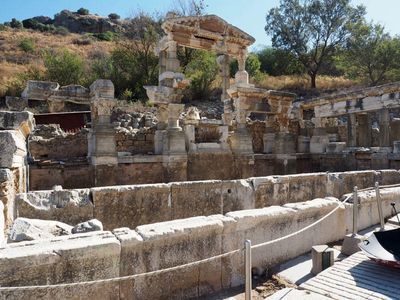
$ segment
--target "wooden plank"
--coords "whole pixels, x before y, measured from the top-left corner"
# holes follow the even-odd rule
[[[362,253],[358,252],[322,272],[315,277],[303,283],[300,287],[335,299],[368,299],[375,300],[400,299],[400,271],[382,266],[370,260]]]

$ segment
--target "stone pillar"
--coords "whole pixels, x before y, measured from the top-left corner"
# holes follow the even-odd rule
[[[358,140],[357,145],[361,147],[371,147],[372,141],[372,130],[370,114],[366,113],[364,114],[358,114],[357,117],[357,142]]]
[[[309,153],[310,151],[310,137],[306,136],[299,135],[297,141],[297,151],[300,153]]]
[[[165,62],[166,67],[166,71],[177,72],[178,72],[180,67],[180,63],[177,57],[177,44],[175,41],[171,40],[167,42],[168,47],[166,51],[167,51],[166,56],[166,64]]]
[[[228,55],[224,54],[223,55],[219,55],[217,58],[217,63],[219,64],[220,68],[220,73],[222,80],[222,84],[221,89],[222,87],[221,101],[225,101],[224,100],[229,98],[229,96],[227,92],[227,90],[230,86],[230,67],[229,62],[230,60]]]
[[[93,165],[118,165],[115,137],[115,131],[110,119],[112,110],[116,103],[116,99],[114,99],[114,86],[110,80],[96,80],[90,87],[92,99],[91,100],[91,109],[92,127],[88,136],[89,142],[88,140],[89,149],[88,154]]]
[[[159,53],[159,75],[160,75],[166,71],[166,64],[167,54],[165,50],[161,50]]]
[[[247,50],[245,49],[243,49],[240,55],[237,59],[238,63],[238,71],[235,75],[235,82],[237,86],[245,86],[249,85],[249,76],[246,70],[245,71],[245,66],[247,55]]]
[[[315,126],[313,133],[313,135],[310,140],[310,153],[325,153],[326,151],[326,147],[329,142],[329,138],[326,132],[326,129],[322,127],[322,119],[318,118],[316,118],[314,122]]]
[[[164,132],[162,138],[162,154],[166,155],[181,154],[186,154],[185,137],[184,133],[181,128],[179,124],[179,116],[181,112],[185,109],[183,104],[168,104],[168,124],[167,128]]]
[[[168,104],[168,128],[167,126],[168,131],[182,131],[182,129],[179,124],[179,117],[182,112],[183,112],[184,108],[184,104]]]
[[[357,123],[356,116],[353,112],[353,114],[348,114],[347,125],[347,147],[356,147],[357,145]]]
[[[379,147],[390,147],[390,120],[389,109],[385,108],[379,111]]]
[[[234,154],[254,154],[252,143],[252,138],[246,126],[246,119],[249,113],[247,111],[240,109],[240,104],[241,98],[235,99],[236,113],[236,118],[237,126],[236,130],[232,135],[230,141],[231,149]]]

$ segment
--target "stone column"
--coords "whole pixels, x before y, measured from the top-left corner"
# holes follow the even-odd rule
[[[357,134],[358,146],[363,147],[371,147],[372,141],[372,130],[370,114],[366,113],[364,114],[358,114],[357,117],[357,123],[358,129]]]
[[[379,146],[382,147],[390,147],[390,120],[389,109],[385,108],[379,111]]]
[[[237,86],[247,86],[249,83],[249,76],[246,70],[245,71],[245,66],[247,55],[247,49],[243,49],[240,55],[237,59],[238,63],[238,71],[235,75],[235,82]]]
[[[227,92],[227,90],[230,86],[230,69],[229,62],[230,60],[228,55],[224,54],[223,55],[219,55],[217,58],[217,63],[219,64],[220,68],[220,73],[222,80],[222,88],[221,101],[225,101],[224,100],[229,98],[229,96]]]
[[[175,41],[171,40],[167,42],[168,47],[166,51],[167,51],[166,56],[166,71],[177,72],[178,72],[180,67],[180,63],[177,57],[177,44]]]
[[[160,75],[166,71],[166,64],[167,54],[165,50],[161,50],[159,53],[159,75]]]
[[[357,145],[357,127],[356,114],[352,113],[354,114],[348,114],[347,125],[347,147],[356,147]]]
[[[111,122],[111,114],[112,110],[116,104],[117,99],[114,99],[114,86],[110,80],[96,80],[90,87],[92,99],[91,100],[91,109],[92,127],[88,135],[89,143],[88,142],[89,149],[88,154],[93,165],[118,165],[115,137],[115,131]]]
[[[329,138],[326,132],[326,129],[323,127],[321,118],[316,118],[314,122],[315,126],[313,133],[313,135],[310,140],[310,153],[324,153],[326,152],[326,148],[329,142]]]

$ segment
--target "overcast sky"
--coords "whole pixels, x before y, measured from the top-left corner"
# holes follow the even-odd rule
[[[112,12],[119,14],[123,18],[131,16],[135,11],[142,10],[149,12],[166,12],[173,7],[173,0],[87,0],[83,1],[73,0],[1,0],[0,21],[1,23],[9,20],[14,17],[20,20],[36,16],[43,15],[53,17],[54,14],[64,9],[75,11],[81,7],[87,8],[93,13],[105,16]],[[208,14],[216,14],[232,24],[240,28],[255,37],[256,41],[253,47],[253,49],[263,45],[270,45],[271,41],[264,31],[266,13],[269,9],[278,5],[279,0],[204,0],[208,6],[206,10]],[[398,24],[398,16],[400,9],[400,0],[353,0],[354,5],[363,4],[367,7],[367,19],[382,23],[391,34],[400,34],[400,27]]]

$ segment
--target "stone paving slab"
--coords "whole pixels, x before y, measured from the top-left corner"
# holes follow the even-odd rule
[[[380,265],[370,260],[361,252],[357,253],[337,263],[333,266],[322,272],[313,278],[300,285],[300,288],[307,290],[335,299],[349,299],[353,300],[360,299],[386,299],[400,299],[400,273],[398,269],[391,268]]]

